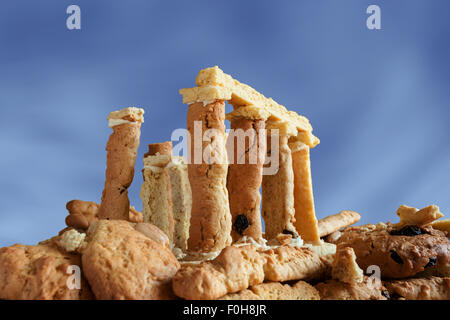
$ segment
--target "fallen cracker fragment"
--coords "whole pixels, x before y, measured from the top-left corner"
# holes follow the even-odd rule
[[[349,247],[344,247],[338,249],[336,253],[332,267],[332,279],[338,280],[342,282],[351,283],[355,282],[359,283],[363,282],[364,276],[363,270],[360,268],[356,262],[356,256],[353,248]]]
[[[192,300],[209,300],[219,298],[229,293],[235,293],[266,281],[283,281],[311,279],[317,279],[323,277],[330,269],[330,265],[327,260],[323,259],[310,248],[282,246],[264,251],[258,251],[254,245],[246,245],[242,246],[228,246],[213,260],[195,264],[191,263],[183,264],[180,270],[172,280],[172,287],[176,295],[182,298]]]
[[[440,230],[446,232],[447,232],[447,236],[450,236],[450,219],[441,219],[443,220],[439,220],[433,221],[430,225],[435,229]]]
[[[405,205],[401,205],[398,209],[396,213],[400,218],[400,222],[394,225],[395,228],[397,228],[410,225],[415,226],[421,226],[426,225],[444,216],[440,211],[438,206],[432,205],[426,207],[419,210],[416,208]]]
[[[318,221],[319,236],[322,237],[326,236],[336,231],[338,231],[355,223],[359,221],[361,217],[359,213],[353,211],[347,210],[343,210],[337,214],[329,216],[325,218]]]
[[[145,154],[144,161],[144,167],[142,171],[143,177],[143,182],[140,193],[140,196],[143,202],[143,211],[144,221],[153,224],[162,230],[168,237],[173,246],[173,241],[175,224],[173,216],[173,212],[170,177],[166,167],[172,158],[172,144],[170,140],[166,142],[151,144],[149,146],[149,152]]]
[[[426,278],[413,278],[404,280],[384,281],[384,285],[388,290],[391,296],[396,299],[407,300],[450,300],[450,278],[446,277],[445,278],[437,277],[430,277]]]
[[[144,120],[144,110],[139,108],[131,107],[117,111],[111,112],[108,117],[109,125],[114,130],[110,136],[106,147],[107,153],[107,166],[105,176],[105,183],[98,215],[102,219],[119,219],[128,220],[130,203],[128,197],[128,188],[131,184],[134,176],[134,170],[137,153],[140,141],[140,127]]]
[[[82,249],[85,244],[85,239],[86,235],[85,233],[81,233],[74,229],[71,229],[66,231],[61,235],[57,241],[58,246],[67,252],[75,252],[81,249]]]
[[[316,289],[305,281],[299,281],[292,285],[279,283],[280,282],[268,282],[256,285],[236,293],[228,294],[218,299],[220,300],[320,300],[320,295]]]

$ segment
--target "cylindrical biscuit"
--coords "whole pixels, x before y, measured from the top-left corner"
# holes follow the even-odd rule
[[[228,172],[227,187],[229,195],[229,202],[232,219],[232,236],[234,242],[245,236],[251,237],[257,241],[262,237],[262,233],[260,207],[261,197],[259,191],[262,181],[262,173],[266,150],[266,144],[264,131],[265,125],[264,120],[257,120],[242,118],[231,119],[231,127],[235,135],[230,135],[228,139],[233,139],[234,151],[232,162],[229,166]],[[260,135],[264,135],[264,141],[263,142]]]
[[[319,243],[320,239],[318,228],[318,222],[315,213],[311,173],[310,160],[310,149],[307,145],[300,142],[289,143],[292,155],[292,162],[294,177],[294,197],[295,219],[295,228],[304,241]]]
[[[122,110],[111,113],[108,119],[110,122],[114,120],[119,123],[111,125],[114,132],[110,136],[106,147],[107,155],[106,179],[98,215],[100,219],[119,219],[128,220],[130,203],[128,197],[128,188],[131,184],[134,176],[134,170],[137,153],[140,141],[140,131],[144,110],[136,108],[127,108]]]
[[[275,238],[280,233],[292,234],[294,236],[298,235],[294,226],[295,220],[294,197],[294,177],[292,165],[292,158],[291,151],[288,145],[288,136],[284,135],[268,135],[267,152],[273,157],[272,153],[277,152],[279,160],[279,168],[275,175],[263,175],[262,188],[262,209],[265,226],[265,238],[268,240]],[[271,139],[279,139],[278,144],[278,150],[271,150],[272,146]]]
[[[144,221],[152,223],[162,230],[169,238],[171,246],[173,245],[174,231],[174,223],[172,202],[170,177],[166,166],[170,162],[172,153],[171,142],[164,142],[166,143],[149,144],[149,151],[144,159],[143,179],[144,181],[141,190],[140,195],[143,201],[143,211]]]
[[[319,237],[323,237],[341,229],[351,225],[359,221],[361,217],[358,213],[353,211],[347,210],[343,210],[337,214],[329,216],[325,218],[318,221]]]
[[[225,141],[225,102],[220,100],[205,105],[201,102],[189,105],[187,117],[187,128],[190,134],[188,141],[188,172],[192,193],[192,206],[190,226],[190,236],[188,242],[188,249],[191,254],[218,251],[231,243],[231,218],[228,201],[228,192],[226,186],[228,168]],[[204,156],[209,152],[216,160]],[[212,138],[207,138],[208,133],[214,134]]]

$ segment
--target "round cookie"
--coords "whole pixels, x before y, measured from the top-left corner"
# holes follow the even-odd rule
[[[428,226],[427,227],[407,226],[400,229],[394,229],[393,225],[380,224],[376,225],[368,225],[357,227],[351,227],[346,229],[336,243],[338,247],[352,247],[357,257],[357,264],[365,271],[371,265],[379,266],[382,278],[405,278],[413,276],[429,267],[440,266],[446,266],[450,261],[450,242],[447,238],[445,233]]]
[[[88,230],[87,245],[82,252],[82,263],[84,272],[94,294],[97,299],[148,300],[171,299],[175,298],[171,289],[171,280],[181,266],[169,248],[167,236],[156,227],[143,224],[136,224],[123,220],[99,220],[91,225]]]
[[[69,300],[92,299],[92,294],[85,279],[81,276],[80,282],[81,288],[70,287],[73,278],[69,268],[72,266],[81,266],[80,255],[67,253],[58,248],[55,242],[50,239],[38,245],[28,245],[16,244],[12,246],[0,248],[0,299],[27,300]]]

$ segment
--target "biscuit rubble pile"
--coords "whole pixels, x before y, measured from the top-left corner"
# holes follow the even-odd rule
[[[398,209],[399,223],[348,227],[361,219],[358,213],[346,210],[318,221],[315,214],[309,151],[319,143],[308,120],[228,75],[217,67],[201,70],[196,79],[196,87],[180,90],[184,103],[188,104],[187,117],[188,144],[187,157],[173,155],[171,141],[150,144],[143,160],[143,183],[140,193],[143,203],[142,214],[129,205],[128,191],[133,179],[141,126],[144,121],[144,109],[131,107],[112,112],[107,119],[112,132],[107,143],[107,165],[101,203],[73,200],[67,203],[66,227],[54,237],[32,246],[18,244],[0,249],[0,299],[136,299],[321,300],[450,299],[450,240],[450,220],[443,220],[438,207],[433,205],[420,210],[404,205]],[[225,102],[233,105],[233,111],[225,115]],[[240,147],[237,131],[246,133]],[[225,120],[230,120],[231,132],[226,133]],[[214,132],[214,136],[204,139],[204,132]],[[204,150],[209,150],[212,158],[204,157]],[[270,173],[270,164],[275,164],[276,170]],[[262,231],[262,217],[266,227]]]

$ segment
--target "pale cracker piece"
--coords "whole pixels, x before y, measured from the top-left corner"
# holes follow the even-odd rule
[[[448,236],[450,236],[450,219],[442,219],[444,220],[439,220],[435,221],[430,224],[433,228],[439,230],[444,231],[448,233]]]
[[[343,210],[337,214],[329,216],[325,218],[318,221],[319,235],[323,237],[341,229],[351,225],[359,221],[361,217],[360,217],[359,213],[353,211],[347,210]]]
[[[364,276],[363,271],[356,262],[356,256],[352,247],[344,247],[337,250],[333,263],[332,268],[332,278],[346,283],[352,283],[356,282],[359,283],[363,282]]]
[[[413,207],[410,207],[405,205],[401,205],[398,209],[396,213],[400,218],[400,222],[394,225],[396,227],[409,226],[407,225],[422,226],[428,224],[444,216],[439,210],[439,207],[435,205],[431,205],[426,207],[419,210]]]
[[[122,120],[127,120],[133,122],[138,122],[143,123],[144,121],[144,116],[145,111],[141,108],[132,107],[128,107],[120,110],[111,112],[107,118],[107,120],[117,119]]]

